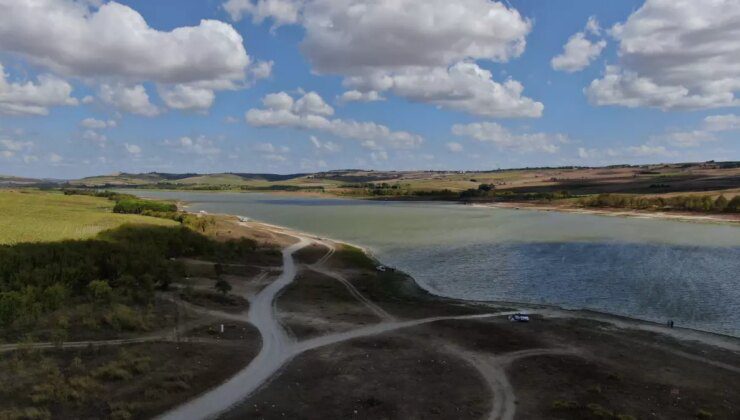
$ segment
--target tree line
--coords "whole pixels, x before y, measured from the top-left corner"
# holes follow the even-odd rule
[[[19,328],[32,326],[46,314],[64,308],[82,304],[110,307],[114,305],[145,306],[151,303],[156,289],[166,289],[173,280],[183,275],[183,268],[176,257],[204,257],[222,261],[232,261],[244,258],[256,250],[256,242],[245,238],[221,242],[213,240],[184,226],[170,227],[124,225],[118,228],[101,233],[95,239],[42,243],[28,243],[0,246],[0,328]]]
[[[740,213],[740,194],[729,200],[723,195],[715,197],[708,195],[687,195],[667,197],[652,197],[618,194],[600,194],[594,196],[584,197],[579,200],[579,205],[586,207],[624,208],[642,210],[680,211],[714,213]]]

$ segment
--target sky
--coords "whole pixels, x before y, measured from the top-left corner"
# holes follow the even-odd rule
[[[0,174],[49,178],[71,178],[120,172],[199,172],[299,173],[351,168],[386,170],[485,170],[520,167],[581,165],[588,166],[740,159],[740,1],[630,0],[610,1],[574,0],[259,0],[0,0]]]

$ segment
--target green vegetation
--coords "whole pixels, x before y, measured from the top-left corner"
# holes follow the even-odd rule
[[[337,261],[348,268],[361,268],[374,270],[377,264],[378,263],[368,256],[362,249],[348,245],[341,245],[336,251],[334,255],[334,261]]]
[[[256,249],[255,241],[243,238],[217,242],[192,229],[204,230],[214,224],[212,218],[177,213],[174,204],[138,199],[132,196],[105,191],[68,190],[63,193],[31,191],[0,191],[0,312],[0,326],[4,338],[17,338],[21,332],[38,332],[43,338],[64,341],[69,331],[90,330],[136,331],[149,329],[157,316],[153,307],[155,288],[167,288],[170,282],[182,276],[183,269],[174,258],[205,256],[217,261],[229,261],[246,257]],[[117,206],[119,211],[147,214],[181,221],[180,227],[175,221],[133,214],[117,214],[112,212]]]
[[[229,261],[244,258],[255,250],[256,242],[245,239],[216,242],[186,227],[165,227],[125,225],[102,233],[96,239],[47,243],[26,243],[0,247],[0,327],[7,334],[34,330],[41,326],[51,328],[63,337],[67,329],[77,324],[91,328],[110,327],[117,331],[147,329],[146,314],[153,301],[156,288],[166,289],[170,283],[182,275],[183,269],[173,258],[204,256],[210,259]]]
[[[480,184],[477,189],[468,189],[459,194],[460,199],[464,201],[472,201],[482,199],[486,199],[490,201],[548,201],[571,198],[570,194],[566,191],[544,192],[517,192],[509,190],[497,191],[494,184]]]
[[[106,199],[90,196],[70,196],[54,192],[43,192],[32,190],[0,190],[0,244],[13,244],[23,242],[44,242],[68,239],[85,239],[93,237],[102,231],[115,228],[125,223],[164,226],[176,226],[173,221],[138,215],[127,215],[111,213],[115,203]]]
[[[679,211],[714,213],[740,213],[740,195],[736,196],[729,200],[722,195],[716,198],[709,195],[676,196],[668,197],[649,197],[633,195],[615,194],[599,194],[599,195],[581,198],[578,203],[584,207],[611,208],[622,208],[644,210]]]
[[[178,212],[175,204],[166,202],[141,199],[135,196],[108,191],[103,191],[79,189],[63,189],[64,195],[82,195],[106,198],[116,203],[113,208],[113,213],[132,214],[139,214],[150,215],[156,217],[175,218],[166,214]]]

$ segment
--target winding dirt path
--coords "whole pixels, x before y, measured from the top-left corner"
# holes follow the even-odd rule
[[[292,339],[278,321],[275,305],[275,299],[279,293],[295,279],[297,272],[293,254],[313,242],[325,243],[321,239],[292,234],[299,241],[283,250],[284,272],[272,283],[253,297],[247,319],[259,330],[262,337],[262,348],[256,358],[251,361],[249,365],[227,381],[190,401],[158,417],[162,419],[202,419],[215,417],[247,398],[291,360],[304,352],[321,347],[357,338],[376,335],[392,331],[444,320],[478,319],[496,316],[505,316],[514,312],[503,312],[471,315],[434,317],[405,321],[395,321],[392,316],[367,299],[344,278],[327,269],[318,268],[349,287],[360,301],[375,309],[381,318],[391,320],[349,331],[327,335],[299,342]],[[327,255],[318,262],[321,266],[333,253],[333,247],[329,247]]]
[[[281,367],[292,358],[291,346],[294,342],[286,332],[275,315],[274,301],[279,292],[293,281],[298,271],[292,254],[310,244],[308,238],[300,237],[297,243],[283,249],[283,272],[277,279],[253,297],[247,318],[259,331],[262,338],[262,346],[258,355],[243,369],[227,381],[190,401],[160,416],[161,419],[196,419],[211,418],[243,400],[273,375]]]

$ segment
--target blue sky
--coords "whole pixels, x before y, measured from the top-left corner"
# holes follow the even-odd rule
[[[740,77],[740,4],[728,0],[700,6],[696,2],[655,0],[614,2],[511,0],[501,3],[485,0],[377,0],[176,0],[144,1],[0,0],[0,61],[4,75],[0,82],[0,174],[63,178],[118,172],[265,172],[290,173],[347,168],[390,169],[488,169],[533,166],[588,165],[740,159],[738,100]]]

